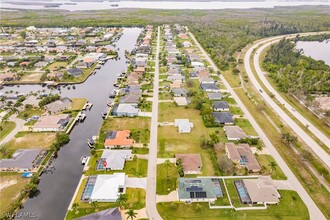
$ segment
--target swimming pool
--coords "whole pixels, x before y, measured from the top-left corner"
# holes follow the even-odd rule
[[[214,190],[216,194],[217,199],[218,198],[223,197],[223,193],[222,188],[219,181],[221,180],[218,179],[212,179],[212,181],[214,185]]]
[[[248,193],[242,180],[235,180],[234,183],[235,187],[240,199],[241,203],[246,204],[251,204],[252,202]]]
[[[88,179],[86,184],[82,195],[81,198],[82,201],[88,201],[90,198],[92,194],[96,179],[96,176],[90,176]]]

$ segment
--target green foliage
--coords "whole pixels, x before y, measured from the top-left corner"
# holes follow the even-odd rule
[[[265,58],[263,66],[269,73],[270,77],[273,78],[279,87],[280,91],[306,94],[318,92],[325,93],[329,91],[330,85],[330,67],[322,61],[317,61],[309,57],[303,56],[301,50],[295,50],[295,44],[288,39],[283,39],[277,44],[272,45]]]
[[[60,99],[60,95],[56,94],[54,95],[50,95],[46,97],[45,97],[39,102],[39,106],[42,107],[50,103]]]

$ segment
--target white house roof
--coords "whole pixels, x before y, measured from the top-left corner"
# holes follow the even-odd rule
[[[132,150],[104,150],[101,157],[105,159],[107,163],[107,167],[105,168],[116,169],[123,169],[126,159],[132,157]]]
[[[119,195],[118,190],[119,186],[123,187],[125,184],[125,173],[115,173],[111,175],[102,174],[104,175],[98,175],[90,198],[92,201],[99,200],[117,200]]]
[[[188,121],[190,120],[188,119],[175,119],[175,127],[178,127],[180,133],[184,133],[191,132],[191,130],[193,127],[193,123]]]

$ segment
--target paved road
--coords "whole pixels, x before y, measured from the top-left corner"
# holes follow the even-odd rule
[[[156,55],[155,68],[154,79],[153,98],[152,111],[150,137],[149,155],[148,164],[147,188],[146,193],[146,208],[149,219],[154,220],[160,220],[162,219],[157,210],[156,203],[156,181],[157,159],[157,147],[158,125],[158,103],[159,81],[159,63],[160,41],[160,27],[158,27],[157,44]]]
[[[250,113],[247,109],[222,75],[220,75],[220,78],[223,82],[227,89],[235,100],[244,113],[246,117],[250,122],[269,151],[276,161],[278,165],[282,170],[288,178],[288,182],[293,186],[308,208],[309,214],[310,219],[315,219],[319,220],[326,219],[324,215],[316,205],[299,181],[292,172],[288,166],[277,151],[273,144],[271,142]],[[197,41],[194,36],[190,33],[191,36],[204,55],[215,71],[218,71],[218,69],[214,63],[210,58],[205,51]]]
[[[295,115],[303,124],[307,124],[311,127],[308,128],[313,132],[315,136],[319,138],[328,146],[330,145],[329,139],[320,131],[310,123],[301,115],[297,112],[292,110],[292,108],[277,92],[269,83],[263,73],[260,67],[259,62],[259,56],[262,50],[274,42],[264,43],[276,38],[275,42],[279,40],[284,37],[276,37],[274,38],[265,40],[258,43],[252,46],[247,52],[244,58],[244,63],[247,75],[249,76],[251,82],[255,87],[258,90],[262,88],[253,73],[251,67],[250,62],[250,58],[253,51],[256,48],[261,44],[264,44],[261,48],[257,50],[257,54],[254,58],[253,62],[257,73],[264,84],[275,96],[290,112],[295,114]],[[260,92],[260,94],[268,104],[288,125],[313,151],[323,162],[326,166],[330,167],[330,157],[328,153],[313,139],[288,115],[284,112],[266,92]]]
[[[13,114],[15,115],[10,116],[8,120],[9,121],[15,122],[16,126],[15,126],[14,130],[7,135],[4,139],[0,141],[0,146],[6,143],[12,139],[16,134],[22,130],[24,125],[27,122],[22,119],[16,117],[17,115],[18,114]]]
[[[277,39],[279,40],[272,41],[265,44],[259,48],[255,56],[254,57],[254,65],[257,73],[262,82],[267,88],[270,92],[274,94],[276,98],[280,103],[284,104],[284,107],[293,115],[304,125],[308,125],[308,129],[319,139],[329,148],[330,148],[330,139],[318,129],[304,117],[285,101],[282,97],[272,86],[268,81],[266,77],[265,78],[266,73],[264,73],[261,69],[259,64],[260,56],[261,52],[267,47],[272,44],[277,42],[281,39]],[[268,40],[264,41],[262,42],[264,43]],[[305,34],[301,34],[302,36]],[[305,35],[309,35],[311,34],[307,34]]]

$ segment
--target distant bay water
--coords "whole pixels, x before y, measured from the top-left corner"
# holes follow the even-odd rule
[[[87,10],[103,10],[108,9],[131,8],[161,9],[201,9],[205,10],[210,9],[237,9],[260,8],[273,8],[279,6],[289,6],[312,5],[330,5],[330,0],[314,1],[266,1],[260,0],[250,1],[246,0],[236,1],[192,1],[153,1],[121,1],[79,0],[49,0],[0,0],[0,9],[4,10],[17,9],[60,9],[72,11]]]
[[[296,45],[297,50],[298,49],[302,49],[304,53],[304,55],[309,56],[316,60],[323,60],[326,64],[330,66],[330,39],[320,42],[314,41],[308,42],[310,41],[298,41]]]

